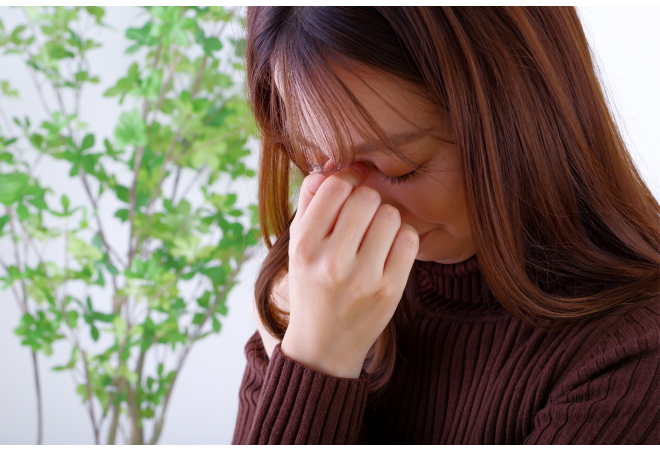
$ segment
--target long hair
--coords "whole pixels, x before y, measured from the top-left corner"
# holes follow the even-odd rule
[[[246,51],[250,102],[262,137],[259,173],[259,210],[262,236],[269,250],[255,286],[257,309],[266,329],[282,339],[289,316],[274,305],[271,295],[273,284],[288,271],[289,225],[292,219],[292,187],[318,163],[319,147],[339,165],[352,162],[350,124],[355,124],[384,149],[395,151],[369,115],[332,70],[338,64],[351,70],[357,66],[367,67],[418,88],[446,115],[462,158],[469,219],[482,273],[491,293],[508,311],[532,326],[556,328],[636,302],[657,301],[660,282],[660,207],[635,168],[608,107],[585,35],[574,7],[249,7]],[[371,375],[371,392],[387,385],[396,364],[397,342],[395,329],[410,321],[410,310],[404,297],[389,324],[368,353],[365,368]],[[309,126],[322,130],[319,142],[310,142]],[[407,286],[408,297],[415,282],[413,272]]]

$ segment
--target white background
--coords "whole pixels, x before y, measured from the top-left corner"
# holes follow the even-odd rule
[[[581,7],[579,12],[601,69],[601,76],[632,156],[656,198],[660,198],[660,106],[660,85],[660,7]],[[229,313],[219,335],[211,335],[194,347],[176,383],[160,444],[229,444],[232,437],[238,405],[238,391],[245,366],[244,344],[256,329],[248,311],[260,255],[242,271],[241,283],[234,289],[228,300]],[[19,321],[20,313],[8,290],[0,293],[0,444],[36,444],[36,397],[29,349],[21,346],[13,331]],[[122,53],[129,46],[121,30],[141,24],[140,9],[127,7],[106,7],[106,21],[118,31],[106,30],[95,38],[104,44],[101,50],[90,53],[92,73],[101,75],[101,84],[88,90],[83,97],[82,116],[92,129],[110,137],[120,111],[115,99],[102,98],[102,93],[124,74],[132,61]],[[64,362],[68,357],[68,347],[55,345],[55,355],[49,359],[39,355],[45,418],[44,444],[93,444],[93,436],[88,416],[68,374],[49,371],[51,366]],[[1,57],[0,62],[0,79],[8,79],[20,92],[21,102],[4,102],[2,106],[8,114],[43,118],[42,109],[25,67],[15,58]],[[57,165],[41,165],[37,174],[45,183],[65,190],[74,204],[86,203],[81,191]],[[17,10],[0,7],[0,16],[9,30],[22,17]],[[252,184],[244,186],[244,197],[256,199],[256,187]],[[109,230],[110,238],[125,239],[118,230]],[[257,163],[253,156],[252,167]]]

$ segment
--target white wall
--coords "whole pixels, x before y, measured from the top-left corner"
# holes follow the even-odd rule
[[[603,79],[609,90],[632,155],[656,197],[660,199],[660,87],[657,81],[660,77],[660,14],[659,8],[631,8],[584,7],[579,10],[589,37],[600,60]],[[228,298],[229,316],[224,320],[221,334],[210,336],[194,347],[175,388],[160,444],[228,444],[231,440],[238,404],[238,390],[245,365],[243,350],[246,340],[255,330],[248,309],[259,259],[243,270],[242,281]],[[29,350],[21,345],[11,330],[18,324],[20,313],[8,291],[1,291],[0,297],[0,444],[31,444],[36,442],[36,403]],[[69,353],[64,345],[55,347],[56,355],[51,358],[39,357],[45,413],[44,443],[49,444],[79,444],[94,443],[88,416],[77,395],[69,374],[49,371],[50,366],[64,362]],[[115,99],[102,99],[102,92],[125,73],[131,61],[122,53],[128,45],[122,33],[106,30],[97,38],[105,44],[102,50],[90,53],[92,67],[102,78],[101,86],[90,88],[82,107],[84,120],[103,135],[110,137],[119,111]],[[25,68],[14,59],[1,57],[0,79],[8,79],[21,93],[21,102],[2,103],[8,113],[38,117],[41,107]],[[74,203],[84,203],[79,187],[54,165],[40,166],[38,175],[45,178],[47,184],[62,186]],[[140,24],[137,8],[107,8],[107,22],[119,30]],[[18,10],[0,7],[0,16],[9,28],[21,18]],[[122,230],[109,230],[112,239],[126,240]],[[256,191],[253,184],[245,187],[245,195],[255,199]]]

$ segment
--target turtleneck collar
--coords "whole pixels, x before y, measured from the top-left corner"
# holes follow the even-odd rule
[[[429,261],[415,261],[417,272],[418,299],[421,306],[425,309],[429,308],[433,310],[451,310],[456,312],[460,310],[473,311],[483,309],[501,308],[500,304],[493,298],[482,276],[480,265],[476,254],[463,262],[452,264],[445,264]]]

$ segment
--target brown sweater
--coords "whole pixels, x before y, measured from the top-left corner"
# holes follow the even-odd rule
[[[333,377],[307,367],[283,355],[278,343],[269,361],[257,331],[245,345],[247,364],[239,394],[239,410],[232,444],[401,444],[660,444],[660,304],[627,306],[609,314],[586,320],[559,332],[545,332],[528,326],[505,310],[485,289],[476,256],[462,263],[449,265],[427,262],[419,263],[419,295],[412,336],[402,340],[401,355],[391,381],[375,407],[367,409],[369,375],[363,370],[359,379]]]

